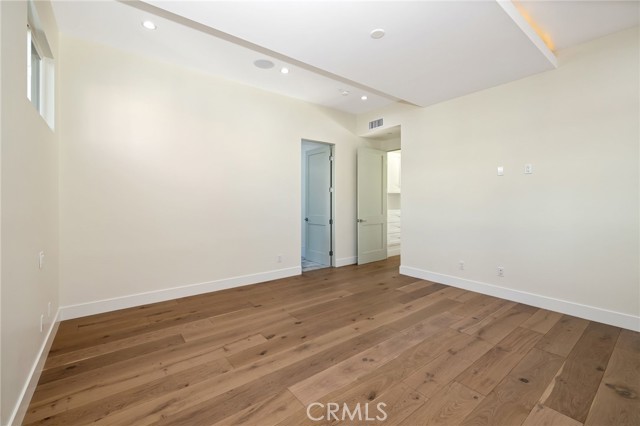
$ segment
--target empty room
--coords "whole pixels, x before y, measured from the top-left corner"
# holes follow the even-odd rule
[[[640,426],[640,1],[333,1],[1,0],[0,11],[0,425],[353,426],[487,425],[508,426]]]

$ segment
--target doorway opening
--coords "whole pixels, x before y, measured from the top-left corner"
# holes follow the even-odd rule
[[[401,235],[401,149],[387,152],[387,243],[388,257],[400,255]]]
[[[380,129],[366,136],[367,140],[366,148],[358,151],[358,264],[384,259],[401,254],[401,128],[400,125],[385,129]]]
[[[301,151],[301,186],[302,190],[301,221],[301,267],[303,272],[335,266],[334,245],[335,238],[334,223],[335,204],[334,199],[334,184],[335,180],[334,161],[334,145],[316,141],[302,140]]]

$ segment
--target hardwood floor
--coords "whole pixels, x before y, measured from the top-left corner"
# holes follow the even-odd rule
[[[312,271],[301,276],[62,322],[23,424],[62,425],[226,425],[293,426],[330,424],[359,425],[498,425],[515,426],[562,425],[571,426],[640,425],[640,333],[633,332],[398,274],[398,257],[367,265]],[[332,403],[339,404],[338,418],[342,418],[344,405],[356,418],[337,421],[326,414]]]

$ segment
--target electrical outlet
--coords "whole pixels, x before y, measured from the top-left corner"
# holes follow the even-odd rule
[[[278,255],[277,256],[277,262],[280,263],[282,262],[282,255],[280,254]]]
[[[533,168],[532,164],[526,164],[524,168],[524,173],[527,174],[532,174],[533,172]]]
[[[460,270],[464,270],[465,268],[465,266],[464,261],[460,260],[462,261],[459,261],[459,268]]]
[[[39,254],[38,259],[39,269],[42,269],[44,265],[44,261],[45,257],[44,251],[40,251]]]
[[[500,277],[504,277],[504,267],[500,266],[498,266],[497,271],[497,275]]]

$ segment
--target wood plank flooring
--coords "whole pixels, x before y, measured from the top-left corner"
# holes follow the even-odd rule
[[[301,276],[62,322],[24,421],[28,425],[254,425],[258,426],[345,425],[503,425],[508,426],[565,425],[611,426],[640,425],[640,334],[542,309],[400,275],[398,257],[366,265],[311,271]],[[332,404],[340,404],[335,418],[326,412]],[[379,404],[384,404],[384,420],[377,419]],[[350,411],[343,419],[343,403]]]

